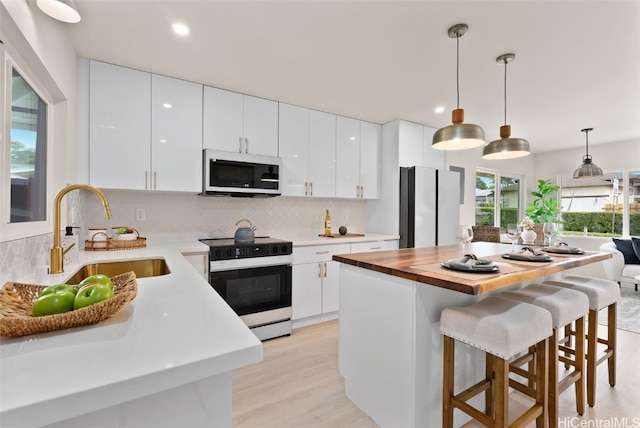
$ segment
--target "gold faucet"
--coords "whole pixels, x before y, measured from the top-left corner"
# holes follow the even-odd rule
[[[60,208],[62,198],[70,191],[78,189],[82,189],[91,191],[98,195],[102,202],[107,220],[111,218],[111,210],[107,199],[102,191],[92,186],[85,184],[72,184],[62,189],[56,196],[54,200],[53,227],[53,248],[51,249],[50,266],[50,274],[63,273],[63,254],[72,247],[68,247],[64,252],[60,243]]]

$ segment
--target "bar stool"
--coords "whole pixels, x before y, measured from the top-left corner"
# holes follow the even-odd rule
[[[544,284],[568,288],[583,292],[588,297],[589,305],[586,358],[587,362],[587,402],[590,407],[595,406],[596,378],[596,367],[604,361],[608,361],[608,377],[610,386],[614,387],[616,382],[617,303],[620,298],[620,291],[617,283],[609,280],[578,275],[568,275],[557,281],[545,281]],[[608,315],[607,338],[598,338],[598,314],[600,310],[607,308]],[[598,344],[603,344],[606,348],[600,359],[598,358]],[[569,337],[575,333],[569,326],[565,331]]]
[[[548,389],[549,421],[549,427],[557,427],[558,421],[559,395],[573,384],[575,386],[576,410],[579,415],[584,415],[584,379],[586,375],[584,368],[585,354],[584,344],[585,340],[585,334],[584,330],[585,318],[589,310],[589,301],[585,294],[571,289],[540,284],[530,284],[519,290],[502,292],[499,296],[535,305],[547,310],[551,314],[553,326],[553,333],[550,340],[549,349]],[[576,343],[574,348],[569,347],[558,335],[558,331],[567,326],[571,326],[575,321],[576,327]],[[518,359],[510,365],[511,371],[527,378],[528,373],[519,367],[528,362],[531,371],[532,352],[531,348],[529,353]],[[524,393],[530,395],[529,389],[531,382],[526,386],[511,379],[511,386]],[[572,371],[559,378],[558,367],[560,360],[567,366],[573,366]],[[565,353],[561,357],[560,352]]]
[[[552,320],[549,312],[537,306],[492,295],[468,307],[449,307],[442,311],[440,328],[443,338],[443,427],[452,428],[454,411],[457,408],[488,427],[524,427],[535,419],[537,427],[544,427],[547,414],[546,406],[547,394],[547,354],[548,339],[552,334]],[[527,409],[510,426],[508,422],[509,400],[509,359],[532,346],[536,347],[535,382],[535,403]],[[485,352],[485,378],[457,394],[454,394],[455,341],[460,341]],[[484,413],[466,402],[485,391],[485,409]]]

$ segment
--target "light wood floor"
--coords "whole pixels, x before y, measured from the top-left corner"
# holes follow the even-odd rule
[[[250,428],[289,427],[376,427],[375,423],[344,396],[344,381],[337,369],[338,337],[338,320],[293,330],[292,336],[274,339],[264,342],[264,360],[260,363],[233,372],[233,426]],[[598,367],[596,406],[587,410],[582,418],[570,419],[578,416],[574,409],[574,393],[568,390],[560,396],[560,426],[640,426],[640,335],[618,329],[618,375],[616,388],[609,388],[605,364]],[[627,425],[619,425],[625,416]]]

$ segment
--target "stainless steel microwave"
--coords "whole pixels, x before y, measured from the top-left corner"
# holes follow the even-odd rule
[[[281,158],[277,157],[240,153],[203,149],[203,195],[223,195],[249,197],[262,196],[279,196],[281,192],[281,184],[280,177],[282,166]]]

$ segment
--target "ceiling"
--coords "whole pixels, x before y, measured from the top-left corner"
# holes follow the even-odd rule
[[[500,54],[514,52],[517,58],[507,66],[507,123],[512,126],[512,136],[529,140],[533,153],[585,146],[583,127],[595,128],[589,135],[589,145],[640,138],[640,1],[452,1],[332,1],[96,0],[75,0],[83,21],[67,28],[79,56],[90,58],[382,124],[399,118],[439,128],[451,123],[451,110],[456,107],[456,40],[447,36],[449,26],[466,22],[470,29],[460,40],[460,107],[465,109],[465,122],[483,126],[487,142],[499,138],[499,127],[504,124],[504,66],[495,61]],[[177,37],[171,30],[171,23],[180,21],[192,29],[187,37]],[[445,113],[434,113],[435,106],[445,106]]]

